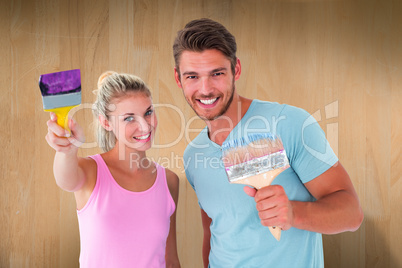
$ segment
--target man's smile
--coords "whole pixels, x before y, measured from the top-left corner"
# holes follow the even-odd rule
[[[216,98],[202,99],[198,99],[198,101],[205,105],[210,105],[216,102],[219,98],[218,97]]]

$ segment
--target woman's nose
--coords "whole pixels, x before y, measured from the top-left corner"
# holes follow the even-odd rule
[[[144,118],[140,117],[142,118],[138,119],[138,123],[139,127],[142,132],[147,132],[149,131],[151,127],[149,122]]]

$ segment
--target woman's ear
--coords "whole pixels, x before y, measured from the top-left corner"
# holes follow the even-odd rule
[[[108,131],[112,131],[112,127],[109,122],[103,115],[99,115],[99,119],[98,117],[100,123],[104,129]]]

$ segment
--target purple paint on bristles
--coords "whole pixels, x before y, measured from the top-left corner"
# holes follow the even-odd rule
[[[71,70],[65,71],[46,74],[40,76],[40,82],[39,84],[42,96],[57,95],[70,93],[77,92],[81,92],[81,84],[80,69]]]

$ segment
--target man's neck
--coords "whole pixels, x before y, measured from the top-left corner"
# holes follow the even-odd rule
[[[248,109],[251,104],[252,100],[236,95],[226,113],[215,120],[207,121],[206,122],[208,129],[208,133],[210,140],[214,142],[220,146],[226,139],[235,126],[239,123],[246,113]]]

